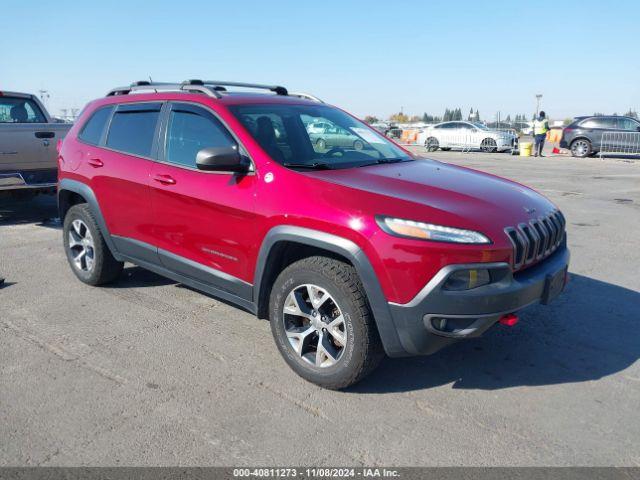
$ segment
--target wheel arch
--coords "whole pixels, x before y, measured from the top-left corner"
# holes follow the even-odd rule
[[[569,145],[570,146],[575,142],[579,140],[583,140],[587,141],[593,148],[594,143],[592,139],[585,135],[579,135],[575,137],[570,140]]]
[[[355,268],[361,280],[385,350],[390,357],[406,354],[400,342],[389,307],[372,266],[364,252],[352,241],[335,235],[302,227],[288,226],[277,226],[270,230],[263,241],[256,266],[254,281],[254,301],[258,318],[268,318],[268,307],[271,288],[275,279],[282,270],[295,261],[314,255],[324,255],[344,261]]]
[[[68,210],[73,206],[80,203],[87,203],[97,223],[104,240],[112,254],[117,260],[122,261],[116,250],[100,208],[96,197],[92,189],[86,184],[70,179],[62,179],[59,184],[57,196],[58,206],[58,210],[61,221],[63,222]]]

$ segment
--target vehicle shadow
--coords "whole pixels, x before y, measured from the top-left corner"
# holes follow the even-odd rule
[[[58,214],[56,197],[52,195],[39,195],[32,199],[28,200],[18,200],[5,195],[0,196],[0,227],[5,226],[34,223],[40,226],[59,229],[61,226],[58,218]]]
[[[459,342],[431,356],[410,358],[386,359],[377,371],[358,384],[350,388],[349,392],[378,394],[422,389],[449,384],[458,389],[498,390],[512,387],[546,385],[592,381],[622,371],[636,362],[640,355],[640,345],[636,332],[639,315],[640,292],[578,275],[573,275],[564,293],[549,306],[536,306],[522,312],[519,323],[511,328],[497,325],[479,338]]]
[[[178,285],[178,283],[168,278],[164,277],[144,268],[133,265],[124,268],[121,274],[116,281],[102,286],[104,288],[114,288],[119,289],[123,288],[148,287],[154,287],[168,285]]]

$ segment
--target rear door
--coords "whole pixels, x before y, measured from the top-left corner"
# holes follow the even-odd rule
[[[110,117],[107,130],[97,146],[83,139],[84,130],[91,126],[91,118],[87,123],[79,135],[79,141],[86,143],[81,170],[90,180],[90,184],[98,200],[101,210],[118,251],[144,261],[157,263],[157,254],[151,234],[152,229],[149,178],[157,153],[159,120],[162,103],[154,102],[121,104],[116,107]],[[92,118],[103,115],[104,111],[99,109],[94,113]]]
[[[50,156],[49,152],[55,152],[55,134],[50,128],[45,115],[36,102],[26,97],[0,96],[0,171],[10,172],[39,169],[53,169],[57,166]]]
[[[242,175],[229,172],[203,171],[196,168],[196,155],[201,149],[219,146],[233,146],[242,149],[232,134],[212,111],[191,103],[175,102],[168,104],[163,115],[162,148],[151,175],[151,187],[153,218],[153,236],[163,265],[168,269],[243,298],[250,298],[253,273],[250,269],[249,255],[255,248],[254,214],[256,177],[252,172]]]

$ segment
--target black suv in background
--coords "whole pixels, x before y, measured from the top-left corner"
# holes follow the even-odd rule
[[[588,116],[586,117],[576,117],[573,123],[564,128],[559,147],[570,149],[573,156],[582,158],[599,152],[604,142],[608,153],[640,153],[640,121],[631,117],[621,116]]]

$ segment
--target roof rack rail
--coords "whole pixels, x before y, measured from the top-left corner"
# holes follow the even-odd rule
[[[307,93],[299,92],[289,92],[288,96],[291,96],[309,100],[315,101],[319,103],[325,103],[324,101],[317,97],[313,95]]]
[[[191,81],[179,83],[161,82],[137,81],[126,87],[120,87],[110,90],[107,94],[107,96],[127,95],[135,91],[152,90],[164,90],[185,91],[200,92],[215,98],[221,98],[220,93],[214,89],[202,84],[194,83]]]
[[[214,86],[227,87],[227,86],[244,88],[265,89],[273,92],[278,95],[282,95],[287,96],[288,92],[286,88],[281,86],[275,85],[254,84],[250,83],[237,82],[229,81],[224,81],[206,80],[201,82],[205,85],[210,86]]]
[[[168,90],[195,91],[203,93],[215,98],[221,98],[221,92],[226,92],[228,87],[233,87],[257,89],[268,90],[278,95],[286,96],[290,95],[305,98],[323,103],[320,99],[311,95],[302,93],[289,94],[288,90],[284,86],[258,84],[228,81],[190,79],[180,83],[165,82],[139,81],[133,83],[127,87],[121,87],[115,88],[108,92],[106,96],[126,95],[135,91],[148,90]]]

